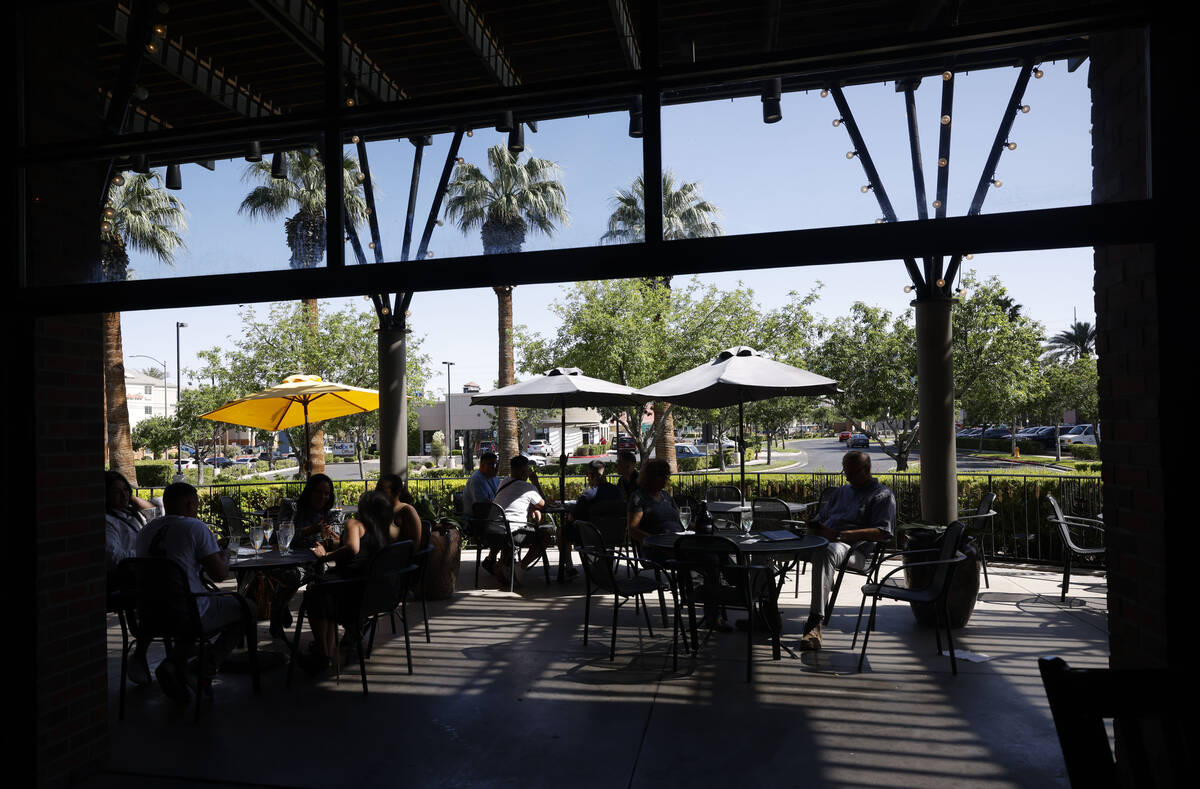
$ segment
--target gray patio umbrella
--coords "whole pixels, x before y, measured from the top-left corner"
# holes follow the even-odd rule
[[[551,370],[540,376],[472,397],[471,405],[511,406],[534,408],[559,408],[562,412],[560,439],[561,450],[560,465],[560,499],[564,498],[565,485],[566,449],[565,443],[566,425],[565,411],[569,407],[612,407],[643,403],[647,400],[630,387],[583,375],[578,368],[560,368]]]
[[[832,394],[837,391],[837,382],[811,372],[769,359],[748,346],[736,346],[724,350],[709,362],[638,390],[648,401],[661,401],[693,408],[708,409],[739,405],[739,441],[741,488],[745,497],[744,403],[784,396],[806,396]]]

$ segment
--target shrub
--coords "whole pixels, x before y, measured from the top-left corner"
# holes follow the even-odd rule
[[[172,462],[162,461],[143,461],[135,464],[137,478],[135,482],[137,487],[164,487],[171,482],[174,476],[174,467]]]
[[[983,439],[982,444],[983,451],[998,452],[1011,452],[1012,444],[1011,439]],[[1021,454],[1040,455],[1045,453],[1045,448],[1040,442],[1027,440],[1017,440],[1016,445]],[[959,437],[955,440],[957,448],[961,450],[980,450],[980,438]]]
[[[738,464],[737,453],[733,450],[724,450],[726,468]],[[720,469],[720,457],[714,453],[709,459],[709,463],[708,468]]]
[[[1099,450],[1096,445],[1082,444],[1072,444],[1068,446],[1072,457],[1087,460],[1095,460],[1099,458]]]
[[[586,456],[603,455],[607,453],[607,446],[596,444],[580,444],[573,452],[573,456]]]

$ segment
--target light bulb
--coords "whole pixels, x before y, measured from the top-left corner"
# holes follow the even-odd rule
[[[957,296],[961,298],[965,296],[966,292],[964,288],[960,288],[955,291],[955,292]]]
[[[872,187],[868,184],[861,187],[860,188],[860,192],[864,193],[864,194],[870,191]]]
[[[469,128],[466,132],[466,136],[469,137],[473,137],[473,130]]]
[[[822,89],[820,92],[820,96],[823,98],[828,96],[829,91],[826,89]]]
[[[1013,151],[1017,149],[1017,144],[1014,142],[1008,142],[1004,145],[1008,150]]]
[[[386,316],[386,315],[390,314],[390,309],[385,306],[381,308],[381,313]]]
[[[160,37],[164,37],[166,34],[167,27],[163,24],[160,23],[153,26],[153,31],[156,36]]]
[[[152,41],[146,45],[146,51],[153,54],[158,51],[158,47],[157,43]]]
[[[932,205],[935,209],[937,208],[941,208],[942,206],[942,201],[938,200],[934,200],[936,201],[933,201]]]
[[[949,81],[953,76],[952,72],[948,71],[944,71],[942,74],[942,79],[945,81]]]
[[[905,285],[903,289],[905,293],[911,293],[914,289],[912,285]]]
[[[1020,109],[1021,112],[1026,114],[1030,112],[1031,106],[1026,104],[1021,106]]]
[[[123,185],[125,180],[123,174],[119,173],[112,178],[112,184],[118,186]]]
[[[371,249],[375,249],[375,243],[376,242],[373,241],[369,242],[368,247]]]
[[[943,288],[946,284],[944,279],[940,278],[936,281],[937,288]]]
[[[839,127],[843,121],[841,118],[837,118],[839,119],[834,119],[832,122],[833,127]]]
[[[942,125],[949,125],[951,121],[951,117],[948,115],[943,115],[940,120]]]
[[[457,164],[461,165],[465,163],[465,161],[464,157],[456,157],[458,158],[456,160]]]
[[[111,223],[106,220],[101,222],[100,229],[104,232],[109,232],[112,226]]]
[[[365,181],[365,174],[361,172],[358,172],[355,177],[357,181],[361,183]]]
[[[999,179],[994,179],[993,178],[992,183],[995,188],[1000,188],[1002,185],[1002,181]]]
[[[1034,79],[1040,79],[1044,76],[1044,72],[1039,68],[1035,68],[1033,73]]]
[[[876,224],[882,224],[885,222],[884,218],[880,217],[881,218],[876,218],[875,223]]]
[[[106,206],[103,210],[103,214],[105,218],[112,219],[115,215],[115,211],[111,206]]]
[[[969,253],[964,256],[968,260],[972,260],[974,256],[973,253]]]
[[[353,97],[348,97],[344,100],[347,107],[351,107],[355,106],[355,101]]]
[[[357,135],[353,135],[352,138],[352,143],[357,145],[360,141],[360,137]]]
[[[857,152],[855,151],[848,151],[846,154],[846,159],[851,160],[856,156]]]
[[[944,157],[938,158],[938,167],[946,167],[948,164],[948,159]]]

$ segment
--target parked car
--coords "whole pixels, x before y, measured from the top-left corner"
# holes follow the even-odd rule
[[[177,470],[188,469],[198,469],[198,464],[194,458],[185,458],[181,459],[177,459],[174,463]]]
[[[225,457],[212,457],[204,459],[204,464],[218,468],[225,468],[233,465],[234,461]]]
[[[1064,435],[1059,438],[1060,444],[1066,445],[1075,444],[1085,444],[1096,445],[1096,436],[1094,426],[1090,424],[1076,426]]]
[[[522,452],[522,456],[528,459],[533,466],[538,467],[547,465],[547,461],[545,457],[538,455],[532,455],[527,452]]]
[[[849,441],[852,435],[852,431],[846,430],[839,432],[838,437],[839,442],[844,442]]]
[[[540,439],[535,439],[530,442],[526,449],[526,453],[530,455],[539,455],[545,457],[549,457],[555,453],[548,441]]]
[[[693,458],[700,458],[705,456],[705,452],[701,451],[695,444],[675,443],[676,459]]]
[[[870,441],[867,435],[860,433],[854,433],[848,440],[848,448],[869,448],[870,444]]]
[[[476,455],[479,456],[487,452],[497,453],[496,441],[482,441],[477,443]]]
[[[1002,426],[998,427],[990,428],[983,432],[983,439],[1012,439],[1012,434],[1008,428]]]
[[[619,451],[628,451],[637,452],[638,448],[638,443],[636,439],[626,434],[619,434],[615,442],[615,448]]]

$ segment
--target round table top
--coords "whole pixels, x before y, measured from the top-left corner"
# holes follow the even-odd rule
[[[714,514],[743,513],[747,513],[752,511],[753,507],[752,503],[726,502],[715,501],[704,503],[709,512]],[[795,515],[803,513],[807,508],[807,504],[787,503],[791,515]]]
[[[286,554],[280,554],[277,548],[272,548],[268,550],[265,549],[256,556],[249,554],[240,553],[238,559],[229,563],[229,568],[235,572],[310,564],[317,562],[317,558],[310,550],[293,550]]]
[[[829,543],[827,539],[814,535],[798,536],[794,539],[782,540],[770,540],[757,534],[726,534],[716,535],[727,537],[737,544],[741,553],[792,553],[812,550],[823,547]],[[643,541],[643,546],[671,550],[678,538],[685,535],[678,533],[666,533],[646,537]]]

